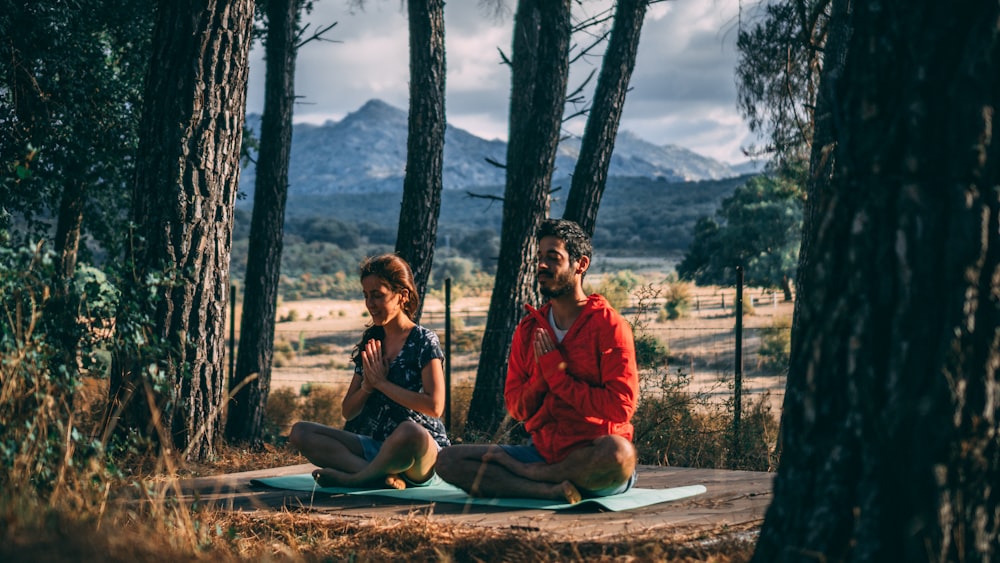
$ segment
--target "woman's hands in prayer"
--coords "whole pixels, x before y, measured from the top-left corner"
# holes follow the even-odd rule
[[[362,353],[364,380],[362,380],[362,390],[370,393],[379,388],[387,382],[388,364],[382,353],[382,344],[380,340],[375,339],[371,339],[367,342],[365,350]]]

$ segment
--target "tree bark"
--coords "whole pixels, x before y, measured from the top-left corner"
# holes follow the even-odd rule
[[[1000,266],[1000,152],[992,136],[993,111],[1000,103],[1000,5],[966,0],[948,5],[894,1],[854,5],[843,79],[833,86],[834,136],[837,151],[829,198],[820,199],[805,292],[798,296],[802,314],[792,346],[788,390],[783,413],[784,451],[754,561],[994,561],[998,558],[1000,453],[1000,343],[1000,296],[996,290]]]
[[[831,0],[831,11],[827,29],[822,69],[820,75],[815,109],[812,116],[813,132],[811,140],[809,170],[806,188],[806,198],[803,209],[803,225],[800,245],[798,266],[795,279],[797,300],[794,305],[791,337],[794,341],[799,335],[798,326],[802,324],[803,304],[809,300],[811,260],[816,232],[822,220],[819,214],[828,208],[830,198],[837,151],[835,123],[835,90],[842,76],[851,29],[850,14],[851,0]],[[783,452],[782,423],[774,457],[780,458]],[[785,290],[785,301],[791,300],[790,288]],[[796,390],[786,381],[786,387],[791,387],[793,396]],[[784,400],[788,400],[789,394],[787,390]],[[790,372],[789,377],[797,376]]]
[[[564,212],[563,218],[577,222],[588,235],[593,236],[599,206],[606,185],[608,173],[631,75],[634,69],[641,31],[648,0],[618,0],[616,8],[613,26],[596,87],[593,104],[588,117]]]
[[[520,0],[515,18],[512,60],[512,82],[507,169],[500,251],[496,276],[486,323],[474,390],[465,432],[466,436],[491,437],[501,426],[505,416],[503,394],[510,343],[515,328],[525,313],[523,304],[538,302],[535,284],[537,244],[535,232],[548,211],[548,200],[565,99],[569,68],[570,0]]]
[[[267,0],[265,7],[267,16],[265,96],[249,242],[239,345],[235,370],[228,389],[234,393],[228,405],[226,424],[226,438],[232,442],[256,444],[261,440],[270,386],[275,324],[283,240],[283,230],[288,188],[288,174],[293,125],[294,81],[297,50],[296,41],[301,0]]]
[[[137,234],[131,249],[135,277],[127,291],[132,297],[156,288],[162,293],[150,315],[150,342],[130,350],[118,361],[112,384],[113,403],[131,397],[153,397],[153,406],[141,400],[125,404],[120,426],[156,438],[159,432],[161,448],[175,447],[195,460],[211,455],[221,428],[219,420],[226,394],[224,362],[232,223],[239,169],[239,157],[244,118],[253,0],[163,0],[159,6],[142,120],[133,201]]]
[[[416,314],[419,319],[433,261],[441,199],[443,163],[443,151],[446,125],[445,106],[445,36],[443,0],[411,0],[407,3],[409,12],[410,90],[406,173],[397,234],[396,252],[410,264],[413,271],[415,285],[421,297],[421,310]]]

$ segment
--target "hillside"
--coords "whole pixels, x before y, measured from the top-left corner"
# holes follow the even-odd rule
[[[401,191],[405,169],[407,129],[407,112],[378,100],[371,100],[341,120],[317,125],[299,123],[294,125],[289,176],[289,198],[340,193],[381,193]],[[729,165],[676,146],[658,146],[627,132],[620,132],[609,172],[609,176],[644,177],[671,182],[727,178],[740,174]],[[445,134],[443,189],[449,191],[504,184],[504,171],[486,161],[504,162],[506,153],[506,142],[483,139],[454,126],[448,126]],[[560,145],[555,166],[557,182],[571,175],[579,152],[580,138],[569,137]],[[255,170],[252,164],[242,171],[240,183],[248,204],[252,199]],[[249,115],[247,120],[249,129],[259,133],[259,115]]]

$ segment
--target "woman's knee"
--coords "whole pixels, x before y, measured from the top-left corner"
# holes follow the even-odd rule
[[[290,444],[297,449],[301,449],[307,442],[310,432],[310,422],[295,422],[291,428],[288,439],[289,443]]]

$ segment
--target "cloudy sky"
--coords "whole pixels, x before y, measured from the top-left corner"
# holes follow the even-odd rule
[[[736,60],[736,33],[740,18],[741,0],[673,0],[652,5],[646,16],[630,93],[627,97],[621,128],[659,145],[674,144],[726,162],[735,163],[746,161],[740,149],[753,141],[737,110],[734,71]],[[315,123],[340,119],[375,97],[404,110],[408,107],[408,53],[406,13],[400,0],[367,0],[365,10],[350,9],[350,0],[319,0],[308,20],[313,28],[337,21],[337,25],[325,35],[336,43],[311,42],[299,52],[295,93],[302,97],[295,109],[295,121]],[[448,122],[482,137],[506,139],[510,78],[508,67],[501,65],[498,49],[510,54],[513,13],[508,12],[497,18],[478,0],[449,0],[445,8],[447,72],[446,109]],[[264,75],[263,48],[253,46],[248,111],[262,112]],[[577,61],[570,74],[572,91],[601,60]],[[608,0],[589,0],[574,6],[575,17],[598,12],[609,4]],[[565,124],[569,132],[583,132],[583,117]],[[755,0],[742,0],[743,18]],[[584,38],[576,38],[575,45],[587,44]]]

